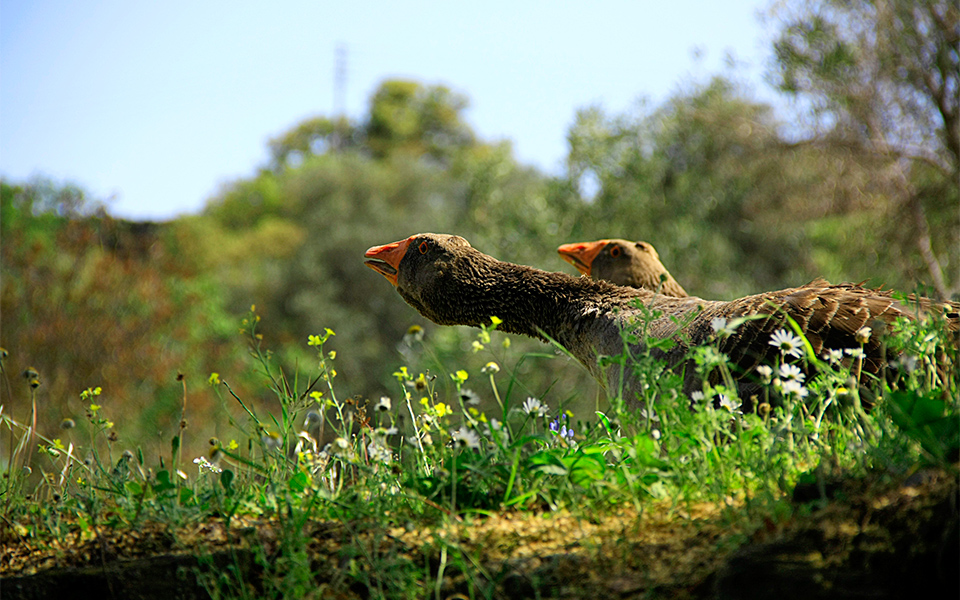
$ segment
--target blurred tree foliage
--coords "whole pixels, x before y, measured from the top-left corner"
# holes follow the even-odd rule
[[[87,387],[103,387],[100,401],[125,449],[142,444],[144,452],[154,456],[163,451],[169,456],[169,440],[176,428],[183,399],[183,384],[176,379],[179,372],[187,378],[189,401],[187,416],[209,426],[225,420],[205,382],[212,369],[236,366],[238,357],[234,321],[222,311],[219,290],[197,272],[192,261],[182,254],[163,226],[153,223],[134,223],[112,219],[78,187],[37,179],[23,186],[0,182],[0,237],[2,344],[10,354],[4,359],[3,405],[7,405],[15,417],[26,421],[29,413],[29,391],[20,374],[30,366],[40,372],[38,427],[51,438],[71,435],[57,430],[61,419],[70,418],[83,429],[87,420],[78,394]],[[203,451],[206,438],[191,445],[198,452]],[[156,433],[166,432],[162,442]]]
[[[898,284],[917,278],[930,282],[942,298],[960,293],[960,197],[957,192],[960,175],[960,8],[953,0],[923,0],[916,2],[889,2],[878,0],[821,0],[780,6],[774,14],[781,28],[775,43],[776,63],[773,78],[783,92],[806,101],[814,130],[800,144],[814,145],[841,165],[867,169],[868,177],[838,179],[837,195],[873,196],[872,207],[878,218],[862,240],[849,240],[860,253],[875,252],[881,262],[894,265],[905,277]],[[836,229],[827,224],[816,238],[827,242]]]
[[[609,237],[649,240],[688,292],[718,299],[800,284],[819,276],[912,290],[918,283],[955,296],[960,282],[960,194],[957,181],[957,11],[943,2],[900,3],[822,2],[780,8],[773,78],[802,112],[785,121],[735,83],[721,77],[683,90],[662,104],[610,115],[597,106],[580,110],[570,130],[566,173],[551,177],[517,163],[509,143],[479,139],[464,118],[467,99],[445,87],[395,80],[382,82],[361,120],[312,116],[269,141],[270,160],[257,174],[226,185],[201,214],[159,225],[111,220],[75,187],[38,182],[2,186],[3,344],[21,364],[5,361],[8,374],[31,364],[41,370],[50,424],[80,411],[76,393],[96,384],[126,406],[144,433],[166,428],[179,413],[178,369],[192,382],[217,370],[253,403],[276,410],[265,386],[235,361],[243,346],[235,334],[240,319],[256,304],[264,343],[288,374],[312,373],[316,358],[306,336],[336,330],[326,349],[337,350],[335,385],[340,396],[400,395],[392,373],[401,365],[438,374],[465,367],[473,376],[466,384],[489,396],[478,369],[489,360],[501,362],[503,388],[516,367],[513,401],[539,395],[553,407],[576,398],[578,417],[589,419],[598,388],[577,365],[532,340],[495,338],[483,351],[473,352],[474,329],[434,327],[406,305],[382,277],[363,266],[364,249],[424,231],[456,232],[497,258],[572,273],[555,252],[560,243]],[[407,333],[411,324],[423,327],[430,350]],[[213,406],[195,384],[200,406]],[[449,391],[452,383],[440,379],[438,391]]]

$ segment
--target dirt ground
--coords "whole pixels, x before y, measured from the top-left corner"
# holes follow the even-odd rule
[[[923,472],[901,482],[849,480],[828,485],[829,502],[803,502],[809,490],[798,490],[789,513],[774,519],[733,500],[728,506],[644,504],[642,512],[630,504],[615,513],[589,519],[562,511],[538,514],[512,512],[472,518],[440,529],[420,529],[410,526],[375,531],[358,524],[311,522],[302,533],[304,553],[291,555],[277,523],[269,521],[234,522],[229,533],[219,521],[196,524],[174,531],[150,523],[136,530],[102,530],[99,535],[39,543],[4,524],[0,562],[0,598],[210,598],[209,584],[216,576],[232,570],[241,573],[247,591],[255,597],[280,587],[285,568],[309,568],[307,598],[370,598],[406,588],[415,597],[468,598],[775,598],[779,600],[823,598],[960,598],[960,515],[957,478],[942,472]]]

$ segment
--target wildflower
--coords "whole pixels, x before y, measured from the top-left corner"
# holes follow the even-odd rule
[[[739,400],[730,398],[724,394],[719,394],[719,401],[720,407],[726,409],[732,413],[737,412],[742,403]]]
[[[803,353],[802,339],[789,332],[785,329],[781,328],[772,334],[769,344],[779,349],[782,354],[793,356],[797,358],[802,357]]]
[[[458,430],[449,432],[456,447],[463,448],[479,449],[479,437],[477,433],[471,429],[462,426]]]
[[[769,384],[771,380],[772,374],[772,368],[767,365],[761,365],[756,368],[757,374],[761,377],[761,381],[765,384]]]
[[[865,357],[864,351],[860,348],[844,348],[844,353],[853,358],[857,359],[861,359]]]
[[[916,370],[918,359],[917,357],[910,355],[905,355],[901,358],[900,363],[907,372],[912,372]]]
[[[417,378],[406,382],[407,386],[415,388],[419,392],[423,392],[427,387],[428,383],[424,374],[420,373]]]
[[[785,363],[780,365],[779,372],[779,377],[784,380],[794,380],[801,384],[804,380],[805,376],[801,370],[795,365]]]
[[[262,435],[261,440],[267,450],[270,451],[277,450],[280,446],[281,440],[279,434],[272,432],[266,432]]]
[[[824,355],[825,359],[834,364],[839,364],[843,357],[843,351],[838,349],[829,349]]]
[[[568,428],[566,424],[567,418],[567,414],[563,414],[552,421],[549,425],[549,429],[555,434],[565,441],[572,441],[574,436],[574,432],[573,428]]]
[[[728,322],[726,318],[722,317],[718,317],[711,320],[711,326],[713,330],[719,338],[726,338],[732,335],[735,331],[737,325]]]
[[[548,407],[535,397],[528,397],[526,401],[523,403],[522,412],[532,416],[537,416],[541,417],[546,415]]]
[[[447,415],[452,414],[452,411],[446,403],[438,402],[434,407],[435,412],[437,417],[441,418]]]
[[[317,450],[317,443],[307,431],[302,430],[297,433],[297,442],[294,451],[299,456],[305,454],[313,453],[315,454]]]
[[[489,438],[494,439],[499,438],[500,443],[505,445],[509,440],[509,434],[500,421],[496,419],[491,418],[487,424],[485,433]]]
[[[208,384],[213,385],[217,385],[221,383],[219,375],[220,374],[216,372],[212,372],[208,379]]]
[[[368,455],[370,459],[377,462],[388,463],[392,462],[393,456],[390,450],[384,446],[374,441],[371,441],[367,448]]]
[[[491,361],[486,364],[480,371],[484,374],[494,374],[498,373],[500,369],[499,365],[495,362]]]
[[[421,326],[414,324],[409,327],[403,338],[404,343],[411,346],[415,343],[423,340],[425,334],[424,330]]]
[[[392,406],[392,402],[391,398],[382,395],[375,407],[375,410],[379,412],[387,412],[391,410]]]
[[[205,458],[201,456],[193,460],[194,464],[198,464],[198,469],[201,474],[206,471],[213,473],[222,473],[222,468],[212,463]]]
[[[478,394],[469,389],[465,388],[461,390],[460,395],[461,400],[466,404],[470,406],[476,406],[480,404],[480,398]]]
[[[857,330],[855,334],[855,340],[860,344],[865,344],[869,341],[872,331],[870,327],[865,326]]]
[[[694,402],[701,402],[704,400],[705,396],[704,392],[700,390],[697,390],[690,393],[690,399]]]
[[[798,381],[790,379],[782,382],[781,389],[781,393],[786,397],[797,397],[798,399],[802,399],[808,395],[808,390]]]
[[[349,443],[344,437],[338,437],[334,440],[332,449],[334,453],[340,453],[346,451],[349,447]]]

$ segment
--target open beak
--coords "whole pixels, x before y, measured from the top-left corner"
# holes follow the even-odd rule
[[[367,259],[364,264],[384,276],[394,286],[398,286],[398,272],[400,263],[406,252],[412,237],[405,240],[384,245],[371,247],[366,251],[364,255]]]
[[[558,247],[558,252],[563,259],[571,264],[581,273],[588,276],[591,274],[591,264],[596,257],[606,245],[609,240],[600,240],[595,242],[575,243],[565,244]]]

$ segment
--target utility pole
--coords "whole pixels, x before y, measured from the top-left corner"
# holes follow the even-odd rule
[[[345,107],[346,79],[346,67],[347,49],[346,44],[342,42],[338,42],[335,48],[335,63],[333,89],[334,93],[334,132],[331,138],[333,152],[338,152],[342,146],[342,134],[346,124]]]
[[[334,109],[335,117],[339,118],[345,116],[346,71],[347,48],[345,43],[339,42],[335,49],[334,97]]]

